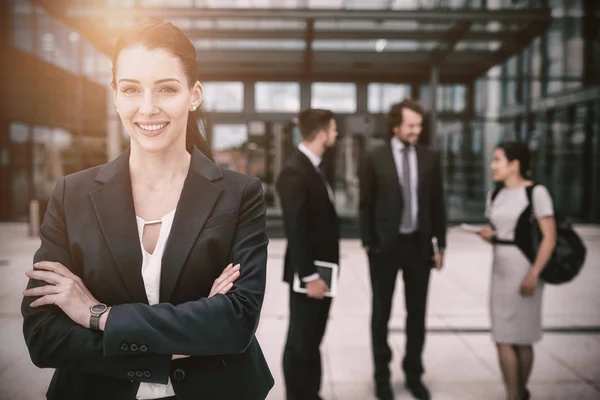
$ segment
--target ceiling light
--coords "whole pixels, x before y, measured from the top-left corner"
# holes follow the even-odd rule
[[[387,44],[388,43],[386,39],[378,39],[375,45],[375,49],[377,52],[381,52],[386,48]]]

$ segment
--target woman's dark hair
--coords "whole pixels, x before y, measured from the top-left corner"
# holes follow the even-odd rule
[[[149,19],[143,21],[121,35],[117,41],[112,58],[112,86],[116,89],[116,72],[118,56],[122,50],[131,47],[141,45],[150,50],[157,49],[164,49],[180,60],[190,87],[198,80],[198,71],[195,47],[185,34],[178,28],[169,22],[158,19]],[[186,146],[194,145],[207,157],[214,161],[211,150],[207,141],[202,134],[199,125],[206,131],[208,127],[205,110],[201,106],[195,111],[189,111],[186,130]]]
[[[508,161],[512,161],[517,160],[520,166],[519,170],[520,176],[526,179],[531,179],[531,153],[528,147],[525,143],[521,142],[513,141],[505,142],[498,145],[497,148],[503,150],[506,157]]]

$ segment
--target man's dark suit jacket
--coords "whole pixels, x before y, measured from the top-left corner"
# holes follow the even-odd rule
[[[361,237],[364,246],[368,246],[372,252],[383,255],[392,253],[397,242],[404,204],[401,185],[393,156],[390,141],[384,145],[375,148],[367,154],[360,168],[360,198],[359,205],[361,228]],[[446,248],[446,222],[441,170],[439,159],[436,153],[423,147],[417,146],[418,184],[418,222],[421,241],[421,251],[424,260],[430,261],[433,254],[433,248],[431,242],[432,237],[437,237],[440,248]]]
[[[276,187],[280,197],[283,213],[284,227],[287,240],[287,246],[284,269],[284,280],[289,283],[293,282],[294,273],[298,273],[301,279],[316,272],[315,260],[331,262],[339,265],[339,225],[334,206],[330,201],[328,191],[323,179],[317,172],[310,160],[301,152],[297,150],[286,163],[277,180]]]
[[[25,298],[22,305],[24,335],[33,363],[40,368],[56,368],[47,395],[47,399],[74,400],[90,399],[134,400],[141,381],[166,384],[170,376],[177,399],[264,399],[274,382],[255,336],[265,289],[268,238],[265,229],[265,209],[260,180],[219,168],[193,146],[191,165],[179,201],[169,239],[163,255],[159,304],[149,307],[141,274],[142,256],[134,210],[128,162],[128,151],[110,163],[60,178],[53,193],[40,231],[41,245],[33,261],[53,261],[62,263],[81,278],[92,294],[100,301],[112,306],[104,333],[96,332],[76,324],[55,305],[32,309],[29,305],[36,298]],[[213,283],[228,263],[241,263],[241,275],[227,294],[207,298]],[[186,359],[171,361],[172,354],[192,355]],[[43,282],[30,280],[28,287],[41,286]]]

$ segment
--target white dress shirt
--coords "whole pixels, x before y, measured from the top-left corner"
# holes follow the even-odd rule
[[[399,227],[399,232],[403,234],[407,234],[415,232],[418,228],[418,166],[416,150],[414,146],[411,146],[408,151],[410,170],[412,218],[413,222],[412,226],[413,228],[405,231]],[[401,187],[403,186],[402,178],[403,176],[403,153],[405,146],[398,138],[394,137],[391,140],[391,144],[393,156]]]
[[[315,168],[318,169],[322,161],[322,158],[313,153],[303,142],[298,145],[298,150],[304,154],[311,162]],[[319,273],[315,273],[302,278],[302,281],[306,283],[319,279],[320,277]],[[325,182],[330,200],[333,204],[334,200],[333,192],[329,184]]]
[[[143,232],[146,221],[136,216],[139,237],[143,256],[142,275],[146,294],[150,305],[159,304],[160,284],[163,252],[172,227],[175,211],[175,209],[161,218],[161,226],[155,249],[151,255],[145,250],[142,242]],[[174,396],[175,394],[169,377],[168,384],[155,384],[143,382],[140,385],[135,399],[153,399]]]

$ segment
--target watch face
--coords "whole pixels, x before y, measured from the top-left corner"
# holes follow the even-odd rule
[[[97,304],[93,306],[92,305],[91,311],[92,313],[97,314],[103,313],[103,312],[107,310],[107,306],[104,304]]]

